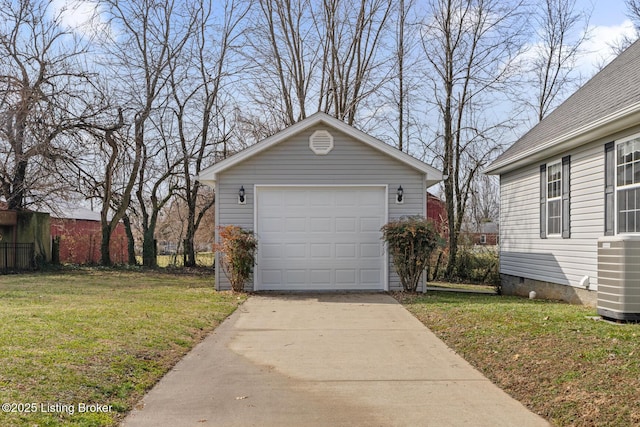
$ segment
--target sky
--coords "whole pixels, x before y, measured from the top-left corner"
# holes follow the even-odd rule
[[[623,0],[607,0],[603,1],[589,0],[580,0],[576,3],[586,7],[593,7],[592,24],[596,25],[611,26],[620,25],[624,20],[628,19],[626,15],[626,7]]]
[[[624,0],[577,0],[576,8],[592,9],[590,24],[591,29],[590,34],[590,39],[585,43],[584,48],[585,55],[579,62],[579,66],[585,74],[591,75],[597,70],[599,66],[609,62],[614,58],[610,48],[610,44],[623,35],[633,33],[633,26],[626,14],[627,9]]]
[[[590,38],[583,46],[583,54],[577,65],[583,78],[589,78],[601,67],[612,60],[614,56],[611,52],[610,44],[620,38],[622,34],[632,34],[633,26],[626,14],[625,0],[576,0],[576,9],[592,11],[590,21]],[[63,21],[71,26],[82,21],[86,22],[92,11],[91,1],[83,0],[52,0],[54,10],[58,10],[66,5],[69,9],[63,16]],[[93,27],[85,26],[84,31],[89,30]]]

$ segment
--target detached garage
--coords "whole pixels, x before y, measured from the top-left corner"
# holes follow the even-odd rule
[[[347,290],[383,291],[402,289],[390,263],[382,242],[380,228],[390,219],[408,215],[426,215],[426,189],[441,180],[442,172],[324,113],[316,114],[202,171],[199,181],[214,187],[216,195],[216,225],[234,224],[255,231],[259,243],[252,290],[304,290],[308,291]],[[218,290],[230,289],[230,285],[219,267],[216,271],[216,286]]]

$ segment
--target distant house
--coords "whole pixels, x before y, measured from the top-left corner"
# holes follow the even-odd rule
[[[594,305],[598,301],[598,311],[616,317],[622,303],[630,305],[636,313],[640,313],[640,285],[636,254],[640,252],[640,80],[640,42],[635,42],[494,161],[486,172],[500,176],[500,269],[504,292],[525,295],[532,289],[540,296]]]
[[[477,246],[496,246],[499,242],[499,225],[495,222],[483,222],[477,225],[471,225],[464,227],[461,233],[461,242]]]
[[[83,208],[74,208],[51,214],[51,238],[59,238],[59,259],[61,263],[84,264],[96,264],[100,262],[101,256],[100,246],[102,233],[99,213]],[[113,263],[126,263],[128,259],[128,251],[126,234],[123,223],[119,223],[112,234],[110,244],[110,255]]]

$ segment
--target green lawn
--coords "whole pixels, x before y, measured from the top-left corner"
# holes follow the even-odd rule
[[[478,284],[474,284],[456,283],[433,281],[435,282],[428,282],[427,285],[430,288],[435,288],[458,289],[472,291],[481,292],[490,292],[495,293],[495,287],[490,285]]]
[[[158,267],[180,267],[184,266],[184,254],[174,254],[172,255],[158,255],[157,258]],[[215,253],[211,252],[201,252],[196,254],[196,264],[201,267],[212,267],[215,257]],[[137,256],[137,260],[139,264],[142,264],[142,256]]]
[[[115,426],[141,397],[190,349],[234,310],[245,297],[213,290],[213,277],[205,275],[175,275],[152,272],[125,272],[86,269],[70,272],[0,276],[0,403],[4,404],[0,417],[0,426]],[[103,405],[104,413],[81,412],[82,404]]]
[[[616,324],[593,320],[596,309],[554,302],[501,296],[433,292],[424,296],[409,296],[398,294],[397,298],[426,325],[451,347],[500,387],[534,411],[559,426],[623,426],[640,425],[640,324]]]

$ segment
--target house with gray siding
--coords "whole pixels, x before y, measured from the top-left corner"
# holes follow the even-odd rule
[[[197,179],[215,189],[216,199],[215,220],[218,227],[232,224],[254,231],[258,239],[257,261],[254,270],[254,280],[247,290],[366,290],[371,291],[400,290],[401,286],[381,240],[381,227],[391,219],[411,215],[426,216],[426,189],[442,180],[441,172],[407,154],[324,113],[317,113],[296,124],[204,170]],[[216,268],[216,289],[230,289],[230,284],[221,269]],[[220,265],[219,254],[216,254],[216,265]]]
[[[640,282],[640,272],[637,277],[627,270],[635,262],[624,249],[637,246],[636,240],[640,237],[640,42],[636,42],[603,69],[495,160],[485,172],[500,176],[500,269],[504,293],[527,295],[534,289],[539,296],[598,306],[598,310],[611,314],[636,298],[640,302],[640,290],[634,290]],[[617,255],[609,250],[619,248]],[[640,310],[640,304],[632,310]]]

